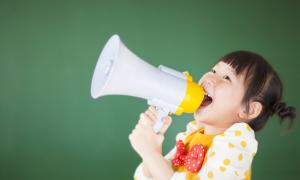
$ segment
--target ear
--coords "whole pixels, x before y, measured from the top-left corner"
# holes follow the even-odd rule
[[[256,101],[252,101],[251,103],[250,101],[249,107],[249,111],[247,114],[246,107],[245,105],[241,110],[240,110],[238,114],[240,118],[247,121],[248,120],[254,119],[254,118],[258,117],[262,110],[262,105],[261,103]]]

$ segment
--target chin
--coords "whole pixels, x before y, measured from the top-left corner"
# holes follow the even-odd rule
[[[194,113],[193,115],[195,120],[196,120],[198,124],[201,123],[209,124],[212,122],[209,122],[213,120],[211,119],[215,119],[209,115],[211,115],[210,112],[210,108],[204,108],[202,109],[203,108],[199,109],[195,112]]]
[[[194,115],[194,120],[195,120],[199,123],[200,122],[204,122],[206,118],[204,116],[200,115],[195,112]]]

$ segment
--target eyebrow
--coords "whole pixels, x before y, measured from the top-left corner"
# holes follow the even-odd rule
[[[231,73],[229,74],[231,74],[235,77],[237,77],[237,75],[234,69],[229,65],[224,69],[229,70],[227,71]],[[218,66],[220,66],[218,64],[214,66],[213,69],[217,67]]]

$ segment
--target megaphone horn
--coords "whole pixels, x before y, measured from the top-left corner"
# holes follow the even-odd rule
[[[156,107],[158,113],[157,116],[157,121],[154,127],[155,133],[159,132],[163,124],[163,118],[172,113],[179,115],[184,112],[191,113],[195,111],[200,105],[204,98],[204,91],[202,87],[192,81],[192,78],[190,74],[186,72],[183,73],[162,65],[157,68],[149,64],[130,51],[122,42],[118,35],[113,35],[108,41],[104,47],[98,59],[93,75],[91,87],[91,94],[93,98],[109,95],[123,95],[137,97],[146,99],[148,104]]]

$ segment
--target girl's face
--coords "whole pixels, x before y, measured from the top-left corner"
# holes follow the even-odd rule
[[[212,98],[212,102],[205,106],[200,106],[194,114],[194,118],[198,122],[196,123],[209,125],[220,128],[226,128],[230,127],[233,123],[240,122],[239,112],[243,109],[242,103],[242,99],[244,95],[245,91],[244,82],[244,75],[243,73],[236,77],[235,70],[231,66],[221,61],[214,66],[211,71],[204,74],[198,83],[202,86],[207,94]]]

